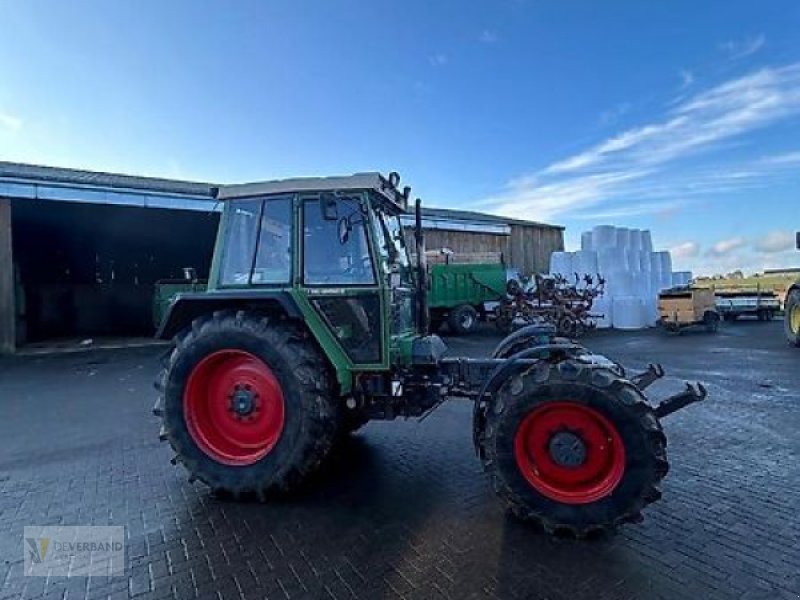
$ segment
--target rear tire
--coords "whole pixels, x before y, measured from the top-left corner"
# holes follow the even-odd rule
[[[451,332],[457,335],[464,335],[472,332],[477,328],[478,320],[478,312],[472,306],[466,305],[461,305],[451,310],[448,316],[448,325]]]
[[[800,289],[794,289],[788,294],[785,305],[784,329],[787,340],[790,344],[796,347],[800,347]]]
[[[641,508],[660,498],[659,482],[667,474],[666,440],[658,420],[639,389],[609,369],[568,360],[556,365],[547,364],[511,377],[502,386],[487,410],[485,425],[478,435],[479,453],[496,492],[516,517],[536,523],[549,533],[567,532],[577,537],[613,530],[622,523],[639,521]]]
[[[162,418],[162,438],[167,440],[176,454],[175,459],[190,472],[190,480],[200,479],[220,495],[238,497],[255,495],[262,499],[269,493],[292,490],[317,468],[330,451],[338,428],[339,408],[327,362],[305,332],[281,319],[239,312],[225,311],[195,319],[190,329],[177,337],[176,345],[155,386],[162,392],[153,412]],[[256,430],[250,429],[262,419],[257,411],[243,415],[232,407],[239,389],[250,385],[263,395],[265,391],[256,378],[257,373],[272,374],[279,390],[272,395],[281,397],[281,425],[271,446],[264,446]],[[226,356],[244,357],[226,361]]]

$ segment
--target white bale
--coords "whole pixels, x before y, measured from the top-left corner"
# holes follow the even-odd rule
[[[626,253],[626,262],[628,266],[628,270],[632,272],[639,272],[642,270],[641,267],[639,255],[639,251],[628,249]]]
[[[644,250],[640,250],[637,255],[638,257],[640,270],[648,272],[651,271],[651,264],[650,253]]]
[[[646,298],[644,302],[645,318],[645,325],[648,327],[653,327],[656,325],[659,318],[658,305],[658,300],[656,296]]]
[[[677,271],[672,273],[672,286],[684,286],[689,284],[692,280],[693,276],[691,271]]]
[[[591,309],[592,319],[598,329],[607,329],[611,327],[613,322],[612,308],[613,306],[611,299],[604,295],[596,299],[595,300]]]
[[[663,273],[672,273],[672,262],[671,255],[669,251],[661,251],[656,253],[659,257],[660,265],[660,271]]]
[[[599,272],[602,274],[620,270],[627,270],[628,266],[628,261],[627,250],[623,248],[613,247],[609,248],[603,248],[598,250],[598,262]]]
[[[617,232],[615,226],[605,225],[594,226],[592,233],[593,249],[599,251],[603,249],[615,247],[617,244]]]
[[[633,253],[637,253],[642,250],[642,231],[639,229],[630,229],[630,248]]]
[[[631,249],[631,230],[627,228],[617,228],[617,246],[621,248]]]
[[[641,241],[642,250],[649,253],[653,251],[652,236],[650,230],[642,230],[641,235],[642,243]]]
[[[599,271],[598,256],[597,252],[589,250],[584,250],[574,253],[573,262],[573,269],[582,277],[587,274],[593,276]]]
[[[661,258],[658,253],[654,252],[650,252],[649,257],[651,267],[650,270],[652,273],[659,274],[661,273]]]
[[[644,299],[649,295],[650,287],[650,275],[648,272],[636,271],[630,271],[631,281],[630,295]]]
[[[613,298],[613,324],[614,328],[624,330],[634,330],[644,328],[646,322],[644,302],[641,298],[630,296],[622,296]]]
[[[550,265],[550,274],[558,274],[571,279],[573,276],[574,271],[573,264],[573,253],[565,252],[554,252],[551,254]]]
[[[623,269],[611,270],[605,272],[607,295],[613,298],[620,296],[629,296],[633,295],[633,277],[631,272]]]
[[[595,250],[593,243],[593,231],[586,231],[581,234],[581,250],[588,251]]]
[[[671,288],[673,284],[672,281],[672,272],[665,272],[660,274],[658,287],[656,292],[660,292],[666,289]]]

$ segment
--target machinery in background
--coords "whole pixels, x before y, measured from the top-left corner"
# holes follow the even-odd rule
[[[790,287],[787,293],[784,311],[784,327],[787,340],[790,344],[796,347],[800,347],[800,279],[794,285]],[[800,251],[800,231],[796,235],[796,247]]]
[[[587,274],[581,277],[576,272],[574,281],[570,282],[561,275],[536,275],[528,286],[515,280],[510,280],[507,285],[506,296],[495,309],[495,319],[498,329],[507,333],[524,326],[534,324],[552,324],[559,335],[575,339],[594,328],[597,315],[592,312],[595,299],[604,294],[605,280],[598,274],[596,278]]]
[[[757,289],[753,290],[742,289],[738,290],[719,290],[715,292],[717,309],[723,320],[732,322],[743,316],[755,317],[761,321],[771,321],[780,310],[780,302],[777,295],[773,291]]]
[[[679,333],[688,327],[703,326],[709,333],[717,332],[720,318],[713,290],[686,286],[678,286],[661,291],[658,296],[659,324],[666,331],[672,333]]]

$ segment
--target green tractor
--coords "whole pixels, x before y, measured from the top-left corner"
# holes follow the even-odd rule
[[[265,499],[294,489],[322,464],[343,436],[373,419],[422,417],[450,398],[464,398],[474,406],[473,437],[476,451],[498,495],[518,517],[535,522],[548,532],[565,532],[581,537],[639,519],[641,509],[660,497],[659,483],[667,472],[666,439],[659,419],[706,396],[699,383],[652,408],[643,390],[664,373],[658,365],[630,378],[618,364],[556,335],[550,327],[531,326],[515,332],[500,343],[489,359],[449,357],[442,339],[429,333],[426,271],[420,200],[416,200],[415,252],[406,247],[399,216],[408,210],[410,187],[399,188],[399,176],[373,173],[342,177],[297,179],[228,186],[214,191],[223,209],[207,293],[182,293],[172,301],[157,334],[174,342],[156,384],[160,394],[153,411],[162,421],[161,435],[191,476],[225,497]]]
[[[790,344],[796,347],[800,347],[800,280],[790,287],[786,295],[785,308],[784,327],[787,339]],[[796,235],[796,247],[800,251],[800,231]]]

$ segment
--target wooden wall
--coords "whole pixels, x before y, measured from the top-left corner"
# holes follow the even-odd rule
[[[426,247],[430,250],[446,247],[458,253],[485,252],[502,252],[509,267],[518,269],[526,275],[548,271],[551,252],[564,250],[563,230],[525,225],[511,225],[511,235],[498,235],[459,231],[425,230]]]

